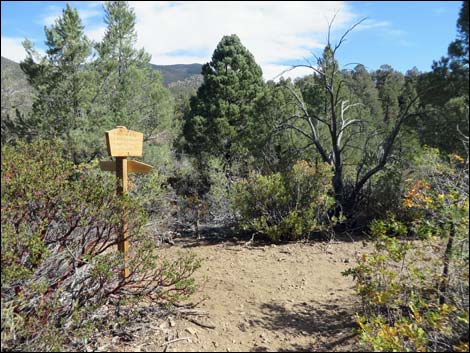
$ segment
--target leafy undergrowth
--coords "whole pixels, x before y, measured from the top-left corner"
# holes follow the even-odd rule
[[[2,147],[1,174],[2,196],[1,215],[2,234],[1,241],[1,274],[2,350],[48,351],[55,350],[76,350],[84,338],[89,337],[97,326],[110,319],[97,314],[104,305],[120,306],[136,304],[144,298],[156,302],[175,302],[184,299],[195,291],[195,282],[191,275],[200,265],[200,261],[190,254],[169,261],[155,254],[155,241],[145,230],[146,216],[138,202],[130,197],[120,198],[115,195],[113,178],[99,171],[96,165],[74,165],[60,157],[60,145],[48,142],[36,141],[30,144],[19,143],[17,147]],[[129,240],[132,245],[128,260],[129,275],[126,279],[121,276],[124,261],[120,252],[116,251],[118,235],[123,229],[122,214],[128,214]]]

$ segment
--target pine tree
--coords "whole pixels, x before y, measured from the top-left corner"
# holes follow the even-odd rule
[[[421,96],[421,103],[423,114],[421,119],[416,122],[416,127],[419,131],[422,143],[439,149],[448,153],[457,153],[463,155],[467,154],[468,150],[462,142],[463,134],[468,136],[469,124],[469,63],[468,59],[469,17],[468,1],[463,1],[457,24],[457,38],[448,46],[448,56],[433,62],[432,71],[421,75],[418,80],[417,89]]]
[[[256,125],[256,101],[262,92],[264,87],[261,68],[257,65],[253,56],[242,44],[237,35],[224,36],[214,51],[211,62],[205,64],[202,69],[204,80],[197,93],[190,103],[191,110],[185,118],[184,133],[187,144],[187,150],[196,155],[207,153],[223,158],[225,162],[232,163],[237,156],[242,159],[249,154],[250,147],[253,137],[254,125]]]
[[[81,154],[76,140],[78,135],[87,130],[89,122],[88,118],[91,106],[91,100],[94,89],[93,73],[86,69],[86,61],[91,52],[90,44],[84,33],[84,27],[76,9],[74,10],[68,3],[60,18],[49,28],[45,27],[46,43],[47,48],[45,57],[39,58],[30,41],[26,40],[24,44],[27,53],[27,57],[20,65],[36,93],[31,116],[26,121],[32,134],[48,138],[55,137],[65,140],[73,159],[78,162]]]
[[[404,79],[402,74],[396,71],[389,65],[383,65],[373,74],[379,93],[379,97],[382,103],[383,117],[385,123],[393,123],[399,115],[400,111],[399,97],[404,84]]]
[[[105,115],[110,126],[123,125],[130,129],[143,131],[146,139],[151,139],[164,129],[170,131],[175,128],[172,125],[172,104],[169,92],[163,85],[161,74],[151,69],[150,62],[151,56],[142,49],[136,49],[135,14],[126,1],[112,1],[105,4],[105,22],[107,26],[106,32],[102,41],[95,46],[98,56],[94,66],[99,78],[100,86],[97,99],[101,110],[100,114]]]
[[[469,66],[469,1],[463,1],[459,16],[457,23],[457,27],[458,31],[457,39],[450,44],[448,48],[448,53],[451,58],[459,63],[459,64]]]

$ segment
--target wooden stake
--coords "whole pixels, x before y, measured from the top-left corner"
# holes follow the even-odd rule
[[[127,194],[128,190],[128,173],[149,173],[153,167],[144,163],[135,161],[128,161],[126,157],[131,157],[142,156],[143,146],[143,133],[129,130],[123,126],[117,126],[116,128],[105,133],[107,147],[109,156],[117,158],[115,161],[100,161],[100,168],[104,171],[115,172],[117,178],[116,183],[117,195],[121,197]],[[129,243],[128,242],[129,233],[128,226],[128,215],[126,211],[122,216],[122,227],[119,231],[118,238],[118,250],[123,254],[124,262],[124,266],[121,274],[123,279],[129,277],[128,258]]]
[[[122,227],[118,236],[118,250],[123,254],[124,260],[124,266],[123,270],[121,274],[123,278],[127,278],[129,276],[128,261],[128,252],[129,248],[128,237],[128,216],[127,212],[122,215]],[[117,192],[118,196],[123,196],[127,194],[128,190],[128,170],[127,166],[128,162],[126,157],[116,157],[116,168],[117,188]]]

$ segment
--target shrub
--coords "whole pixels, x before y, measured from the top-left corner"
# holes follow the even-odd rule
[[[76,166],[60,157],[61,147],[54,143],[36,141],[31,144],[19,143],[17,147],[2,147],[1,174],[1,216],[2,232],[1,236],[2,322],[2,349],[47,351],[69,349],[79,336],[89,334],[93,327],[93,315],[102,304],[146,296],[153,301],[167,300],[176,301],[192,293],[196,287],[191,275],[200,263],[192,256],[182,257],[172,262],[161,259],[155,254],[153,241],[145,231],[145,214],[137,201],[130,197],[118,198],[114,193],[115,183],[113,176],[98,171],[96,167],[84,164]],[[116,251],[117,235],[122,226],[120,214],[128,213],[131,250],[129,254],[130,275],[125,280],[119,276],[123,265],[122,255]]]
[[[331,227],[331,222],[326,216],[326,211],[333,205],[334,201],[330,195],[331,187],[331,168],[325,164],[313,165],[303,161],[299,161],[293,166],[292,170],[284,175],[277,173],[266,176],[252,173],[247,178],[235,183],[233,190],[233,204],[240,217],[242,226],[247,229],[251,229],[268,237],[273,241],[286,240],[297,240],[314,232],[323,231]]]
[[[360,257],[358,266],[345,272],[356,280],[356,289],[363,301],[363,313],[358,318],[362,340],[375,351],[469,351],[469,296],[468,199],[468,171],[463,160],[454,156],[452,162],[453,166],[437,158],[430,158],[435,161],[434,165],[426,170],[427,178],[422,180],[409,180],[409,186],[403,201],[403,206],[410,214],[408,223],[398,222],[392,214],[387,219],[373,223],[371,229],[372,235],[375,239],[375,252]],[[405,234],[415,234],[417,240],[411,240],[398,237]]]

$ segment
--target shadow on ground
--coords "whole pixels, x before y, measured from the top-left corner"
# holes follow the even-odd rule
[[[222,244],[229,246],[237,246],[249,243],[250,247],[261,247],[273,244],[269,238],[258,235],[253,236],[252,232],[243,230],[235,225],[223,225],[205,224],[200,226],[199,234],[192,230],[186,228],[178,230],[179,236],[174,239],[175,243],[184,248],[189,248]],[[363,232],[354,233],[343,231],[334,235],[334,240],[342,242],[348,242],[361,241],[366,239]],[[302,242],[323,242],[332,240],[331,236],[319,233],[311,235],[308,239],[293,241],[287,241],[277,242],[276,245],[284,245]]]
[[[346,309],[342,306],[334,304],[325,304],[318,302],[305,302],[296,304],[284,304],[274,303],[262,304],[261,308],[263,315],[260,319],[256,319],[250,320],[250,324],[273,332],[278,332],[290,335],[302,335],[311,337],[314,342],[305,346],[297,345],[288,345],[277,351],[287,352],[310,351],[349,351],[352,347],[357,345],[355,329],[357,328],[353,315],[355,311],[352,306]],[[267,347],[260,346],[252,348],[252,351],[267,351]]]

